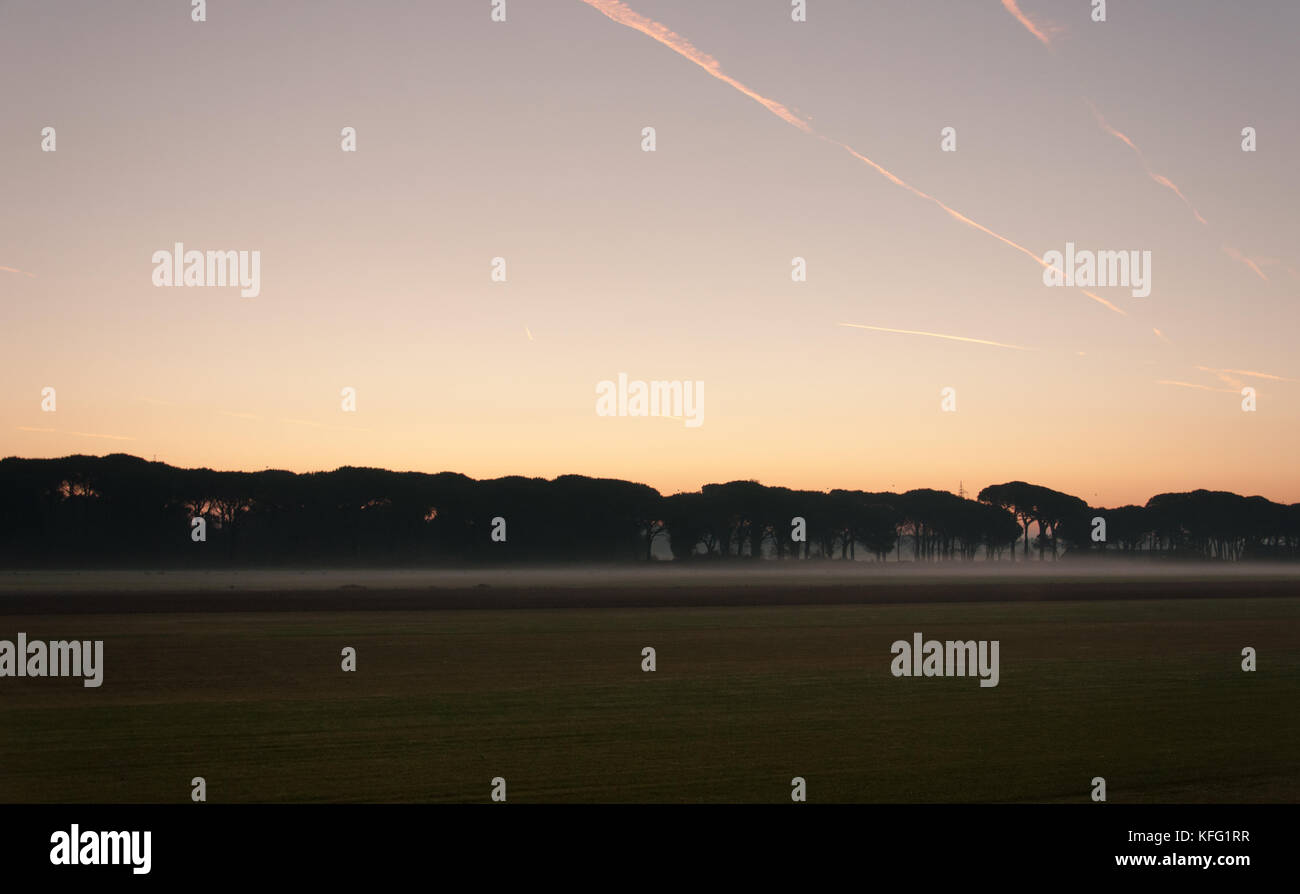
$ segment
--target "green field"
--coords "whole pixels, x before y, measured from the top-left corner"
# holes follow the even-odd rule
[[[510,802],[789,802],[791,777],[806,778],[809,802],[1089,801],[1090,779],[1105,776],[1110,802],[1300,801],[1300,598],[1235,598],[1114,601],[388,611],[297,611],[0,615],[0,638],[105,639],[105,685],[86,690],[77,679],[0,679],[0,802],[188,802],[192,776],[206,777],[210,802],[488,802],[491,778],[506,777]],[[894,678],[889,644],[918,630],[936,639],[995,639],[1001,642],[1000,686],[982,689],[975,678]],[[1242,647],[1258,649],[1259,671],[1240,670]],[[340,671],[340,651],[357,648],[358,672]],[[657,672],[640,670],[644,646],[657,649]]]

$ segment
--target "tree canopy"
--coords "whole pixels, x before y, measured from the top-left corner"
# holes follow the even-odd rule
[[[493,562],[598,562],[821,559],[886,561],[1013,560],[1034,548],[1040,561],[1073,554],[1186,556],[1209,559],[1296,558],[1300,549],[1300,507],[1218,491],[1158,494],[1145,504],[1095,509],[1078,497],[1020,480],[988,486],[973,501],[944,490],[920,489],[899,493],[854,490],[804,491],[741,480],[703,485],[700,491],[668,495],[636,482],[568,474],[551,480],[513,476],[479,481],[453,472],[430,474],[355,467],[301,474],[283,471],[235,472],[179,468],[122,454],[0,460],[0,560],[10,566],[400,564],[459,564]],[[197,543],[192,532],[201,517],[206,537]]]

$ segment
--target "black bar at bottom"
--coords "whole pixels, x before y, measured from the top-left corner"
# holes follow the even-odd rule
[[[659,880],[675,884],[701,877],[811,883],[907,875],[918,884],[955,879],[1078,878],[1131,876],[1137,883],[1198,878],[1229,884],[1257,871],[1280,873],[1292,863],[1295,805],[1010,805],[550,806],[506,803],[463,806],[384,805],[7,805],[0,807],[0,859],[6,880],[27,876],[89,884],[274,879],[339,883],[412,874],[429,882],[582,879],[608,887]],[[148,872],[144,874],[144,839],[99,834],[149,831]],[[116,847],[118,864],[85,865],[82,856],[112,860]],[[74,830],[80,845],[75,859],[69,851]]]

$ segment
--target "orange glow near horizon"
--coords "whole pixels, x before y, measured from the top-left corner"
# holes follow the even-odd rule
[[[0,80],[26,85],[12,100],[0,147],[10,176],[0,237],[0,456],[45,457],[122,452],[183,467],[306,472],[358,466],[487,477],[577,474],[641,481],[667,493],[743,478],[800,489],[969,490],[1019,478],[1074,494],[1099,507],[1144,502],[1156,493],[1205,488],[1300,502],[1299,224],[1292,209],[1300,175],[1282,147],[1300,143],[1290,90],[1300,71],[1288,39],[1300,8],[1252,18],[1210,8],[1189,11],[1174,34],[1157,11],[1128,9],[1124,28],[1054,28],[1039,3],[967,4],[843,4],[810,10],[808,22],[677,0],[512,4],[506,25],[471,4],[326,5],[304,35],[300,9],[232,0],[203,27],[128,4],[58,19],[20,3],[0,36]],[[1043,256],[1070,243],[1089,251],[1150,252],[1151,289],[1046,287]],[[705,383],[700,427],[672,418],[597,415],[597,384],[624,375],[634,380]],[[179,243],[196,251],[259,251],[261,289],[155,285],[153,255]],[[1158,99],[1129,89],[1145,69],[1186,87]],[[1236,135],[1245,124],[1259,128],[1259,152],[1243,152]],[[58,127],[58,151],[40,150],[45,126]],[[341,128],[356,127],[357,151],[342,151]],[[1256,409],[1244,412],[1242,389],[1255,388]],[[30,77],[58,58],[57,77]]]

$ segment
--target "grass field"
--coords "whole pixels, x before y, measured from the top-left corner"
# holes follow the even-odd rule
[[[1300,801],[1300,597],[1235,597],[1115,601],[973,602],[390,610],[178,611],[7,613],[0,602],[0,639],[104,639],[105,683],[88,690],[76,679],[0,678],[0,802],[188,802],[192,776],[205,777],[211,802],[487,802],[492,777],[506,777],[510,802],[789,802],[791,777],[805,777],[809,802],[1087,801],[1093,776],[1105,776],[1110,802]],[[1001,642],[1000,686],[980,689],[976,678],[894,678],[889,644],[916,631],[937,639],[995,639]],[[359,653],[356,673],[342,673],[340,651],[349,645]],[[1259,671],[1241,671],[1242,647],[1258,649]],[[645,645],[657,649],[657,672],[640,670]]]

